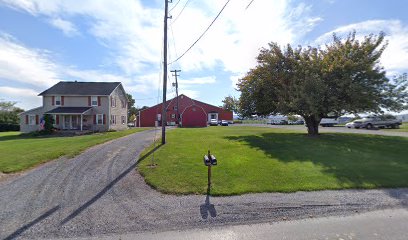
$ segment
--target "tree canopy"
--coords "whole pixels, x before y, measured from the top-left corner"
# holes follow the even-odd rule
[[[262,48],[257,58],[257,66],[249,71],[238,83],[238,89],[241,93],[239,104],[242,112],[246,116],[256,114],[260,115],[279,114],[290,115],[294,114],[301,115],[305,120],[309,134],[314,135],[318,134],[318,128],[320,121],[323,117],[338,116],[348,113],[353,114],[364,112],[381,112],[386,109],[394,111],[401,111],[407,102],[406,81],[392,81],[386,77],[386,72],[378,62],[387,44],[384,41],[384,34],[366,36],[363,40],[357,40],[355,32],[348,35],[344,40],[333,34],[333,42],[322,48],[310,47],[300,47],[294,48],[289,44],[282,49],[277,43],[270,43],[268,48]]]
[[[4,101],[0,101],[0,123],[9,124],[19,124],[19,118],[18,114],[24,111],[24,110],[15,106],[16,103],[14,102]]]
[[[239,100],[234,97],[230,95],[226,97],[222,100],[223,104],[222,108],[229,111],[234,111],[232,112],[238,113],[239,105]]]

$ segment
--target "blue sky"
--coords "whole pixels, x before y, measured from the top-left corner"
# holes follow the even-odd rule
[[[137,106],[151,106],[161,101],[163,16],[164,0],[84,0],[80,1],[64,0],[0,0],[0,100],[16,101],[18,106],[27,110],[41,105],[41,99],[36,95],[57,82],[66,80],[91,81],[121,81],[128,92],[135,98]],[[180,69],[179,91],[193,98],[216,105],[221,105],[224,97],[229,95],[240,96],[234,88],[237,80],[256,64],[255,58],[261,47],[266,47],[268,42],[277,42],[282,45],[286,43],[317,46],[328,42],[333,31],[343,36],[355,29],[360,37],[371,33],[378,34],[381,30],[386,33],[389,44],[380,61],[390,76],[408,71],[408,3],[404,0],[385,1],[377,0],[318,0],[312,1],[256,0],[246,9],[251,0],[231,0],[225,10],[209,31],[183,58],[169,66],[169,70]],[[180,55],[199,37],[227,0],[179,0],[169,4],[173,18],[169,20],[169,63]],[[168,98],[175,97],[175,92],[171,85],[174,79],[169,73],[169,85]]]

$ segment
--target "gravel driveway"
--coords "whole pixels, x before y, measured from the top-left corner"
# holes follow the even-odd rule
[[[182,196],[164,195],[153,190],[145,184],[142,177],[135,171],[137,157],[144,148],[151,144],[155,134],[153,129],[135,134],[93,147],[72,159],[62,158],[48,163],[18,176],[12,177],[0,182],[0,239],[85,237],[89,236],[112,235],[120,233],[162,231],[176,229],[198,228],[224,225],[279,221],[331,215],[345,215],[379,209],[408,207],[408,189],[355,190],[337,191],[302,192],[287,194],[277,193],[252,194],[230,197],[211,197],[198,195]]]

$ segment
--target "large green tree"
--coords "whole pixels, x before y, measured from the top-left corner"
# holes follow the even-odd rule
[[[15,106],[16,103],[14,102],[4,101],[0,101],[0,123],[7,124],[19,124],[19,118],[18,114],[24,111],[24,110]]]
[[[234,111],[232,112],[238,113],[239,111],[239,100],[236,98],[230,95],[226,97],[222,100],[223,104],[222,108],[229,111]]]
[[[406,81],[392,81],[386,77],[386,73],[378,62],[386,46],[384,42],[384,34],[366,36],[363,40],[357,40],[353,31],[345,40],[333,35],[333,42],[322,48],[309,47],[305,48],[300,47],[292,48],[289,44],[283,49],[275,43],[269,44],[269,49],[263,48],[257,58],[258,65],[249,71],[238,83],[238,88],[241,92],[240,101],[240,107],[244,115],[248,116],[252,114],[265,115],[273,114],[300,115],[304,118],[310,135],[317,135],[320,121],[323,117],[338,116],[348,113],[354,114],[361,112],[380,112],[386,109],[396,111],[402,110],[407,102]]]

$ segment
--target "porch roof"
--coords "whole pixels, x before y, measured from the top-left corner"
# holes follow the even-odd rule
[[[59,107],[44,113],[47,114],[83,114],[93,108],[91,107]]]

